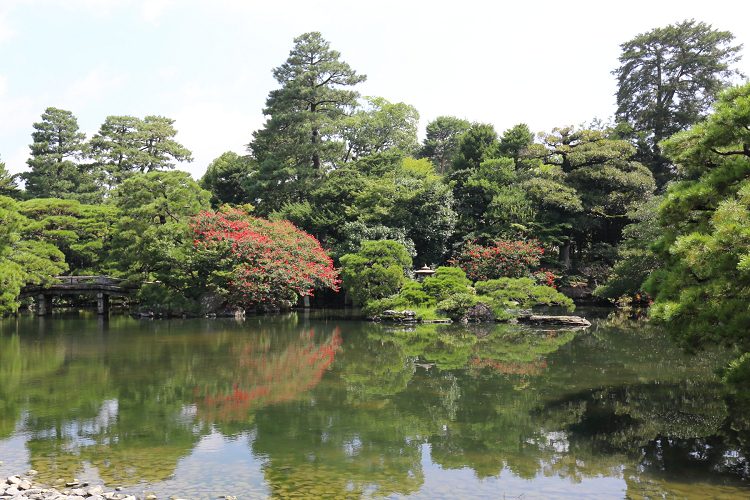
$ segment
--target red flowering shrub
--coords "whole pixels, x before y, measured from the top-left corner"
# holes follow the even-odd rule
[[[224,212],[202,212],[193,218],[194,246],[198,251],[196,266],[209,276],[209,284],[225,293],[230,304],[247,308],[256,308],[295,303],[299,296],[312,295],[314,289],[330,288],[338,291],[338,271],[317,240],[287,221],[272,222],[249,216],[245,212],[232,209]]]
[[[539,269],[540,260],[545,252],[538,241],[534,239],[525,241],[511,241],[499,240],[492,246],[485,247],[474,243],[467,244],[462,252],[457,258],[450,261],[453,266],[462,268],[470,280],[474,281],[496,279],[505,277],[510,278],[532,277],[539,283],[553,286],[556,277],[553,272],[545,269]]]

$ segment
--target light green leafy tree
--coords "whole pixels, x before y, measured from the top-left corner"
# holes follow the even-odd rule
[[[415,153],[418,147],[417,134],[418,129],[419,113],[413,106],[403,103],[392,103],[381,97],[365,97],[366,107],[339,121],[340,133],[345,142],[346,150],[343,161],[356,160],[375,153],[391,151],[407,155]]]
[[[202,290],[196,273],[192,268],[193,239],[189,218],[210,207],[210,193],[200,188],[187,172],[175,171],[155,171],[144,174],[138,173],[125,180],[115,192],[113,198],[116,206],[122,213],[116,225],[112,241],[112,257],[121,275],[135,281],[160,281],[168,288],[178,293],[198,293]]]
[[[171,169],[175,167],[175,162],[192,161],[191,152],[174,139],[177,132],[173,126],[174,120],[165,117],[152,115],[141,119],[130,116],[108,116],[90,142],[91,155],[102,169],[107,172],[109,185],[115,187],[135,172],[145,173],[155,170]]]

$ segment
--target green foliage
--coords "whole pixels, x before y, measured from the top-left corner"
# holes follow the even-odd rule
[[[677,132],[686,129],[705,117],[711,104],[733,76],[743,76],[741,71],[729,68],[741,58],[738,54],[743,45],[731,46],[734,37],[730,32],[714,30],[710,25],[691,20],[642,33],[621,45],[620,67],[612,72],[618,79],[617,106],[617,120],[629,124],[629,135],[641,143],[644,150],[641,155],[652,170],[661,187],[674,176],[665,158],[661,157],[659,142]]]
[[[421,157],[429,159],[438,168],[441,175],[450,169],[454,157],[457,151],[460,136],[472,126],[468,121],[449,116],[440,116],[426,125],[426,134],[420,154]]]
[[[31,157],[27,162],[32,171],[21,174],[21,178],[25,180],[25,189],[30,197],[45,198],[75,199],[85,203],[98,203],[102,202],[101,177],[95,167],[77,161],[86,157],[88,150],[84,133],[78,131],[77,120],[70,111],[49,107],[42,115],[42,121],[32,124],[35,130],[32,134]]]
[[[16,199],[20,199],[23,197],[23,193],[18,187],[16,177],[10,174],[7,170],[4,162],[0,161],[0,196],[5,196]]]
[[[259,206],[259,215],[265,215],[282,206],[284,202],[300,202],[305,200],[309,180],[320,176],[344,155],[344,146],[339,137],[339,122],[356,106],[359,95],[356,91],[345,89],[366,80],[365,75],[358,75],[344,61],[339,61],[340,53],[330,49],[330,44],[317,32],[309,32],[294,39],[295,45],[285,63],[273,70],[274,77],[282,88],[270,91],[263,114],[270,117],[262,129],[255,132],[249,147],[259,164],[259,170],[247,180],[246,188],[250,197],[250,202]]]
[[[362,190],[358,192],[348,212],[351,218],[365,224],[369,228],[391,228],[390,232],[401,239],[401,235],[411,241],[416,251],[416,261],[428,264],[443,262],[448,249],[449,241],[456,225],[456,216],[453,210],[453,194],[449,186],[445,185],[439,177],[425,172],[426,161],[405,159],[401,162],[393,173],[379,178],[371,177],[365,180]]]
[[[505,131],[500,139],[498,147],[498,152],[505,157],[511,158],[518,162],[522,151],[525,150],[534,143],[534,135],[529,128],[527,124],[521,123]]]
[[[471,283],[462,269],[442,266],[437,268],[434,274],[424,279],[421,285],[421,290],[437,302],[444,300],[455,294],[468,294],[472,293]]]
[[[617,300],[624,296],[638,299],[645,294],[643,284],[652,272],[662,267],[663,263],[649,247],[660,237],[662,230],[658,223],[658,217],[657,210],[664,198],[659,196],[653,198],[641,205],[635,210],[628,213],[628,217],[635,222],[625,227],[623,231],[623,240],[617,248],[617,260],[609,274],[605,283],[594,290],[593,295],[613,301]]]
[[[247,202],[249,198],[245,188],[245,180],[257,170],[257,162],[248,156],[240,156],[233,152],[226,152],[211,162],[204,175],[199,182],[200,186],[211,193],[211,203],[213,207],[217,208],[225,204],[239,205]]]
[[[694,349],[713,343],[736,345],[741,353],[750,351],[750,338],[747,334],[747,326],[750,322],[750,207],[750,134],[750,83],[722,92],[712,114],[707,120],[685,132],[677,134],[663,143],[665,153],[696,180],[687,180],[671,186],[659,210],[659,223],[663,233],[653,248],[665,266],[652,273],[644,287],[655,298],[651,318],[667,327],[671,334],[685,345]]]
[[[456,293],[437,303],[437,309],[443,312],[451,319],[456,320],[465,314],[469,308],[475,305],[480,301],[477,296],[467,293]]]
[[[145,174],[137,173],[125,180],[114,193],[113,199],[121,215],[116,225],[112,240],[112,258],[119,274],[135,281],[161,281],[171,289],[183,291],[192,296],[197,296],[204,290],[205,282],[201,282],[192,267],[191,256],[193,240],[189,223],[191,217],[209,208],[210,193],[201,189],[188,173],[180,171],[154,171]]]
[[[25,230],[29,222],[19,211],[18,204],[11,198],[0,196],[0,316],[15,311],[19,308],[18,298],[21,287],[27,284],[43,284],[49,282],[49,277],[57,275],[67,270],[63,254],[50,242],[37,239]]]
[[[412,260],[403,246],[393,241],[383,240],[381,241],[364,241],[357,253],[344,255],[341,259],[342,268],[341,275],[344,287],[356,305],[361,305],[370,300],[384,298],[397,293],[406,280],[405,274],[411,268]]]
[[[727,367],[722,378],[722,382],[728,385],[736,387],[742,391],[747,393],[748,389],[750,386],[750,352],[747,352],[738,358],[730,362]]]
[[[91,156],[97,161],[97,165],[107,173],[110,186],[116,186],[135,172],[145,173],[156,170],[175,168],[174,162],[192,161],[191,152],[174,139],[177,133],[173,126],[174,120],[165,117],[152,115],[141,119],[130,116],[108,116],[90,142]]]
[[[392,103],[381,97],[364,97],[367,104],[366,109],[361,109],[339,121],[340,135],[344,139],[346,151],[342,162],[359,159],[380,152],[396,152],[406,155],[414,153],[418,148],[417,135],[419,113],[413,106],[402,103]]]
[[[558,305],[567,307],[571,312],[575,307],[571,299],[558,292],[552,286],[538,285],[532,278],[502,278],[485,281],[475,283],[476,294],[481,302],[485,302],[491,307],[498,318],[504,317],[506,309],[519,307],[528,308],[538,305]]]
[[[550,133],[539,133],[540,143],[532,145],[521,155],[525,158],[541,160],[545,166],[539,174],[521,184],[536,204],[541,215],[538,224],[545,229],[537,233],[539,238],[560,248],[560,259],[570,268],[570,249],[581,254],[581,259],[595,260],[588,254],[596,243],[617,244],[620,240],[623,227],[629,222],[626,214],[650,196],[655,188],[653,177],[647,168],[631,159],[636,151],[627,141],[613,139],[610,130],[578,129],[566,127],[553,129]]]
[[[52,244],[63,253],[70,272],[79,275],[106,274],[110,264],[108,260],[112,231],[119,218],[119,210],[111,205],[81,205],[78,201],[56,199],[32,199],[19,204],[19,211],[29,220],[25,227],[28,238]]]

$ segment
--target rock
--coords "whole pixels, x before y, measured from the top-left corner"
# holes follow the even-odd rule
[[[206,313],[214,311],[219,309],[224,302],[224,297],[217,292],[209,291],[199,295],[198,302],[202,311]]]
[[[87,495],[87,491],[82,488],[76,488],[71,490],[70,494],[78,496],[85,496]]]
[[[39,474],[38,473],[38,471],[32,469],[28,471],[24,474],[31,476]]]
[[[65,483],[65,486],[70,487],[75,487],[79,485],[79,481],[75,480],[74,481],[68,482]]]
[[[538,316],[534,315],[529,317],[528,321],[533,324],[544,325],[558,325],[581,326],[591,326],[590,322],[584,318],[576,316],[546,316],[540,315]]]
[[[467,309],[466,313],[462,316],[461,320],[466,319],[467,321],[480,322],[493,322],[495,319],[495,315],[491,308],[486,304],[480,302],[473,306]]]
[[[87,500],[105,500],[103,499],[105,498],[100,495],[91,495],[87,497]]]
[[[117,491],[122,491],[123,489],[123,487],[119,486],[114,489]]]
[[[15,475],[13,476],[9,476],[7,479],[7,484],[17,485],[18,484],[21,482],[21,478],[19,476]]]
[[[24,479],[17,485],[18,489],[25,490],[27,490],[31,488],[32,486],[31,482],[27,481],[29,480]]]
[[[144,496],[145,500],[157,500],[158,497],[157,496],[153,494],[148,494],[150,495]]]
[[[68,499],[69,500],[85,500],[85,497],[77,495],[73,496],[69,496]]]
[[[238,307],[228,307],[216,313],[218,317],[231,318],[245,318],[245,309]]]
[[[93,496],[94,495],[101,495],[103,492],[103,488],[100,484],[92,487],[91,486],[88,490],[88,494]]]
[[[382,320],[390,321],[411,322],[416,321],[416,312],[411,310],[396,311],[394,310],[385,310],[381,315]]]
[[[9,495],[14,496],[20,493],[20,490],[14,485],[10,486],[12,487],[6,489],[5,491],[5,495]]]

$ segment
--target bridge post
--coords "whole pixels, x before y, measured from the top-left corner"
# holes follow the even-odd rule
[[[100,315],[106,314],[109,310],[109,295],[105,294],[101,292],[97,292],[97,313]]]
[[[52,294],[39,294],[37,297],[37,302],[38,316],[52,315]]]

